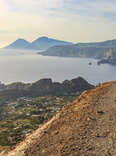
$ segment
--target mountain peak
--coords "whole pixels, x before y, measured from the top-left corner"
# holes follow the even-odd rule
[[[38,37],[37,39],[32,42],[33,44],[33,42],[44,41],[51,39],[45,36],[41,36],[43,37]]]
[[[50,39],[48,37],[44,36],[40,37],[37,39]]]
[[[18,38],[18,39],[6,47],[4,48],[11,49],[24,49],[31,43],[22,38]]]
[[[26,40],[22,38],[19,38],[15,41],[26,41]]]
[[[61,41],[63,40],[58,40],[46,37],[47,36],[43,36],[41,37],[40,37],[35,40],[30,44],[28,48],[31,49],[35,49],[44,50],[57,45],[66,45],[73,44],[71,42]]]
[[[19,38],[15,41],[6,47],[4,48],[15,49],[24,49],[22,48],[27,49],[33,49],[40,50],[44,50],[56,45],[67,45],[72,44],[71,42],[67,42],[63,41],[50,38],[46,37],[47,36],[43,36],[38,38],[32,42],[31,43],[22,38]]]

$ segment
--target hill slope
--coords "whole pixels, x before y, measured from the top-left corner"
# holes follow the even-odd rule
[[[110,40],[99,42],[92,42],[88,43],[90,42],[86,43],[77,43],[78,46],[91,47],[111,47],[109,48],[113,47],[111,48],[116,47],[116,39],[112,39],[114,40]]]
[[[68,156],[109,156],[107,155],[116,156],[116,82],[112,82],[110,83],[106,83],[100,86],[93,90],[88,91],[84,91],[74,102],[70,103],[63,107],[61,111],[54,117],[49,121],[37,130],[30,136],[25,139],[25,141],[18,145],[15,150],[11,151],[10,153],[5,155],[12,156]]]

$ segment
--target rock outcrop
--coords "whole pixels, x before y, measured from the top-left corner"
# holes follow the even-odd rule
[[[112,48],[108,50],[104,53],[104,55],[103,59],[100,60],[99,63],[104,63],[115,64],[116,66],[116,48]]]
[[[5,89],[1,90],[0,93],[0,97],[3,97],[5,99],[15,99],[22,96],[34,97],[50,95],[58,95],[56,96],[65,95],[79,95],[82,91],[87,90],[94,88],[94,86],[90,84],[85,80],[81,77],[77,77],[77,78],[71,80],[67,80],[61,83],[57,82],[53,82],[51,78],[42,79],[34,83],[30,84],[26,84],[18,82],[19,83],[13,83],[5,86]]]

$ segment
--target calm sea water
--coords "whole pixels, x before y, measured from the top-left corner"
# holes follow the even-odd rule
[[[116,80],[116,66],[105,64],[98,66],[97,64],[97,60],[92,59],[72,58],[65,58],[55,57],[41,56],[36,54],[36,51],[24,51],[4,50],[0,50],[0,79],[3,83],[20,82],[18,81],[27,82],[33,82],[38,80],[42,78],[52,78],[54,82],[55,81],[60,81],[60,82],[66,79],[70,79],[75,78],[79,76],[81,76],[93,84],[97,84],[100,82],[104,82],[109,81]],[[87,64],[91,61],[92,65]]]

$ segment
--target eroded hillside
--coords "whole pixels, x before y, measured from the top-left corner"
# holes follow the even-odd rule
[[[13,156],[107,156],[111,155],[112,156],[116,156],[116,82],[112,82],[110,83],[106,83],[97,87],[96,89],[88,91],[84,91],[75,101],[64,106],[60,112],[48,122],[42,126],[37,130],[30,136],[29,136],[12,151],[10,153],[2,154],[0,155]]]

